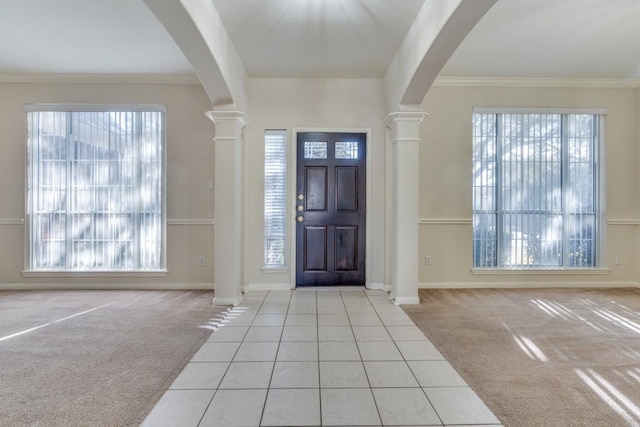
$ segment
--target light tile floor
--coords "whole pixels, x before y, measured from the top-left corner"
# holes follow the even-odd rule
[[[215,330],[145,419],[143,426],[381,426],[449,426],[468,425],[499,426],[500,422],[402,310],[390,302],[386,293],[372,290],[331,288],[288,291],[251,292],[245,296],[240,306],[229,309],[205,326]]]

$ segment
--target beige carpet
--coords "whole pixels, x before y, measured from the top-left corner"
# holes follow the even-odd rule
[[[548,290],[420,290],[420,306],[402,306],[408,314],[506,426],[640,426],[640,289],[552,289]]]
[[[212,292],[196,291],[27,291],[23,292],[0,292],[0,426],[133,426],[139,424],[212,331],[203,327],[223,309],[211,305]]]

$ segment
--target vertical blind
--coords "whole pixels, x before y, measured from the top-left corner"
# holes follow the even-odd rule
[[[31,270],[96,271],[117,271],[158,270],[164,268],[164,112],[160,111],[27,111],[29,156],[28,197],[29,211],[28,215],[30,240],[29,261]]]
[[[264,207],[265,223],[265,266],[285,266],[285,229],[286,207],[286,181],[287,177],[286,160],[287,143],[285,130],[265,130],[265,162],[264,166],[265,174]]]
[[[590,114],[483,114],[473,115],[473,250],[475,267],[522,267],[545,268],[570,267],[596,267],[597,194],[597,148],[599,115]]]

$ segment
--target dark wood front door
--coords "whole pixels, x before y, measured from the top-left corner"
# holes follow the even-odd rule
[[[296,252],[296,281],[298,286],[313,285],[365,285],[366,163],[366,133],[327,133],[311,132],[297,134]]]

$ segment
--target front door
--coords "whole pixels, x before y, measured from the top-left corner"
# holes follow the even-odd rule
[[[332,133],[310,132],[297,134],[296,252],[296,282],[298,286],[313,285],[365,285],[366,163],[366,133]]]

